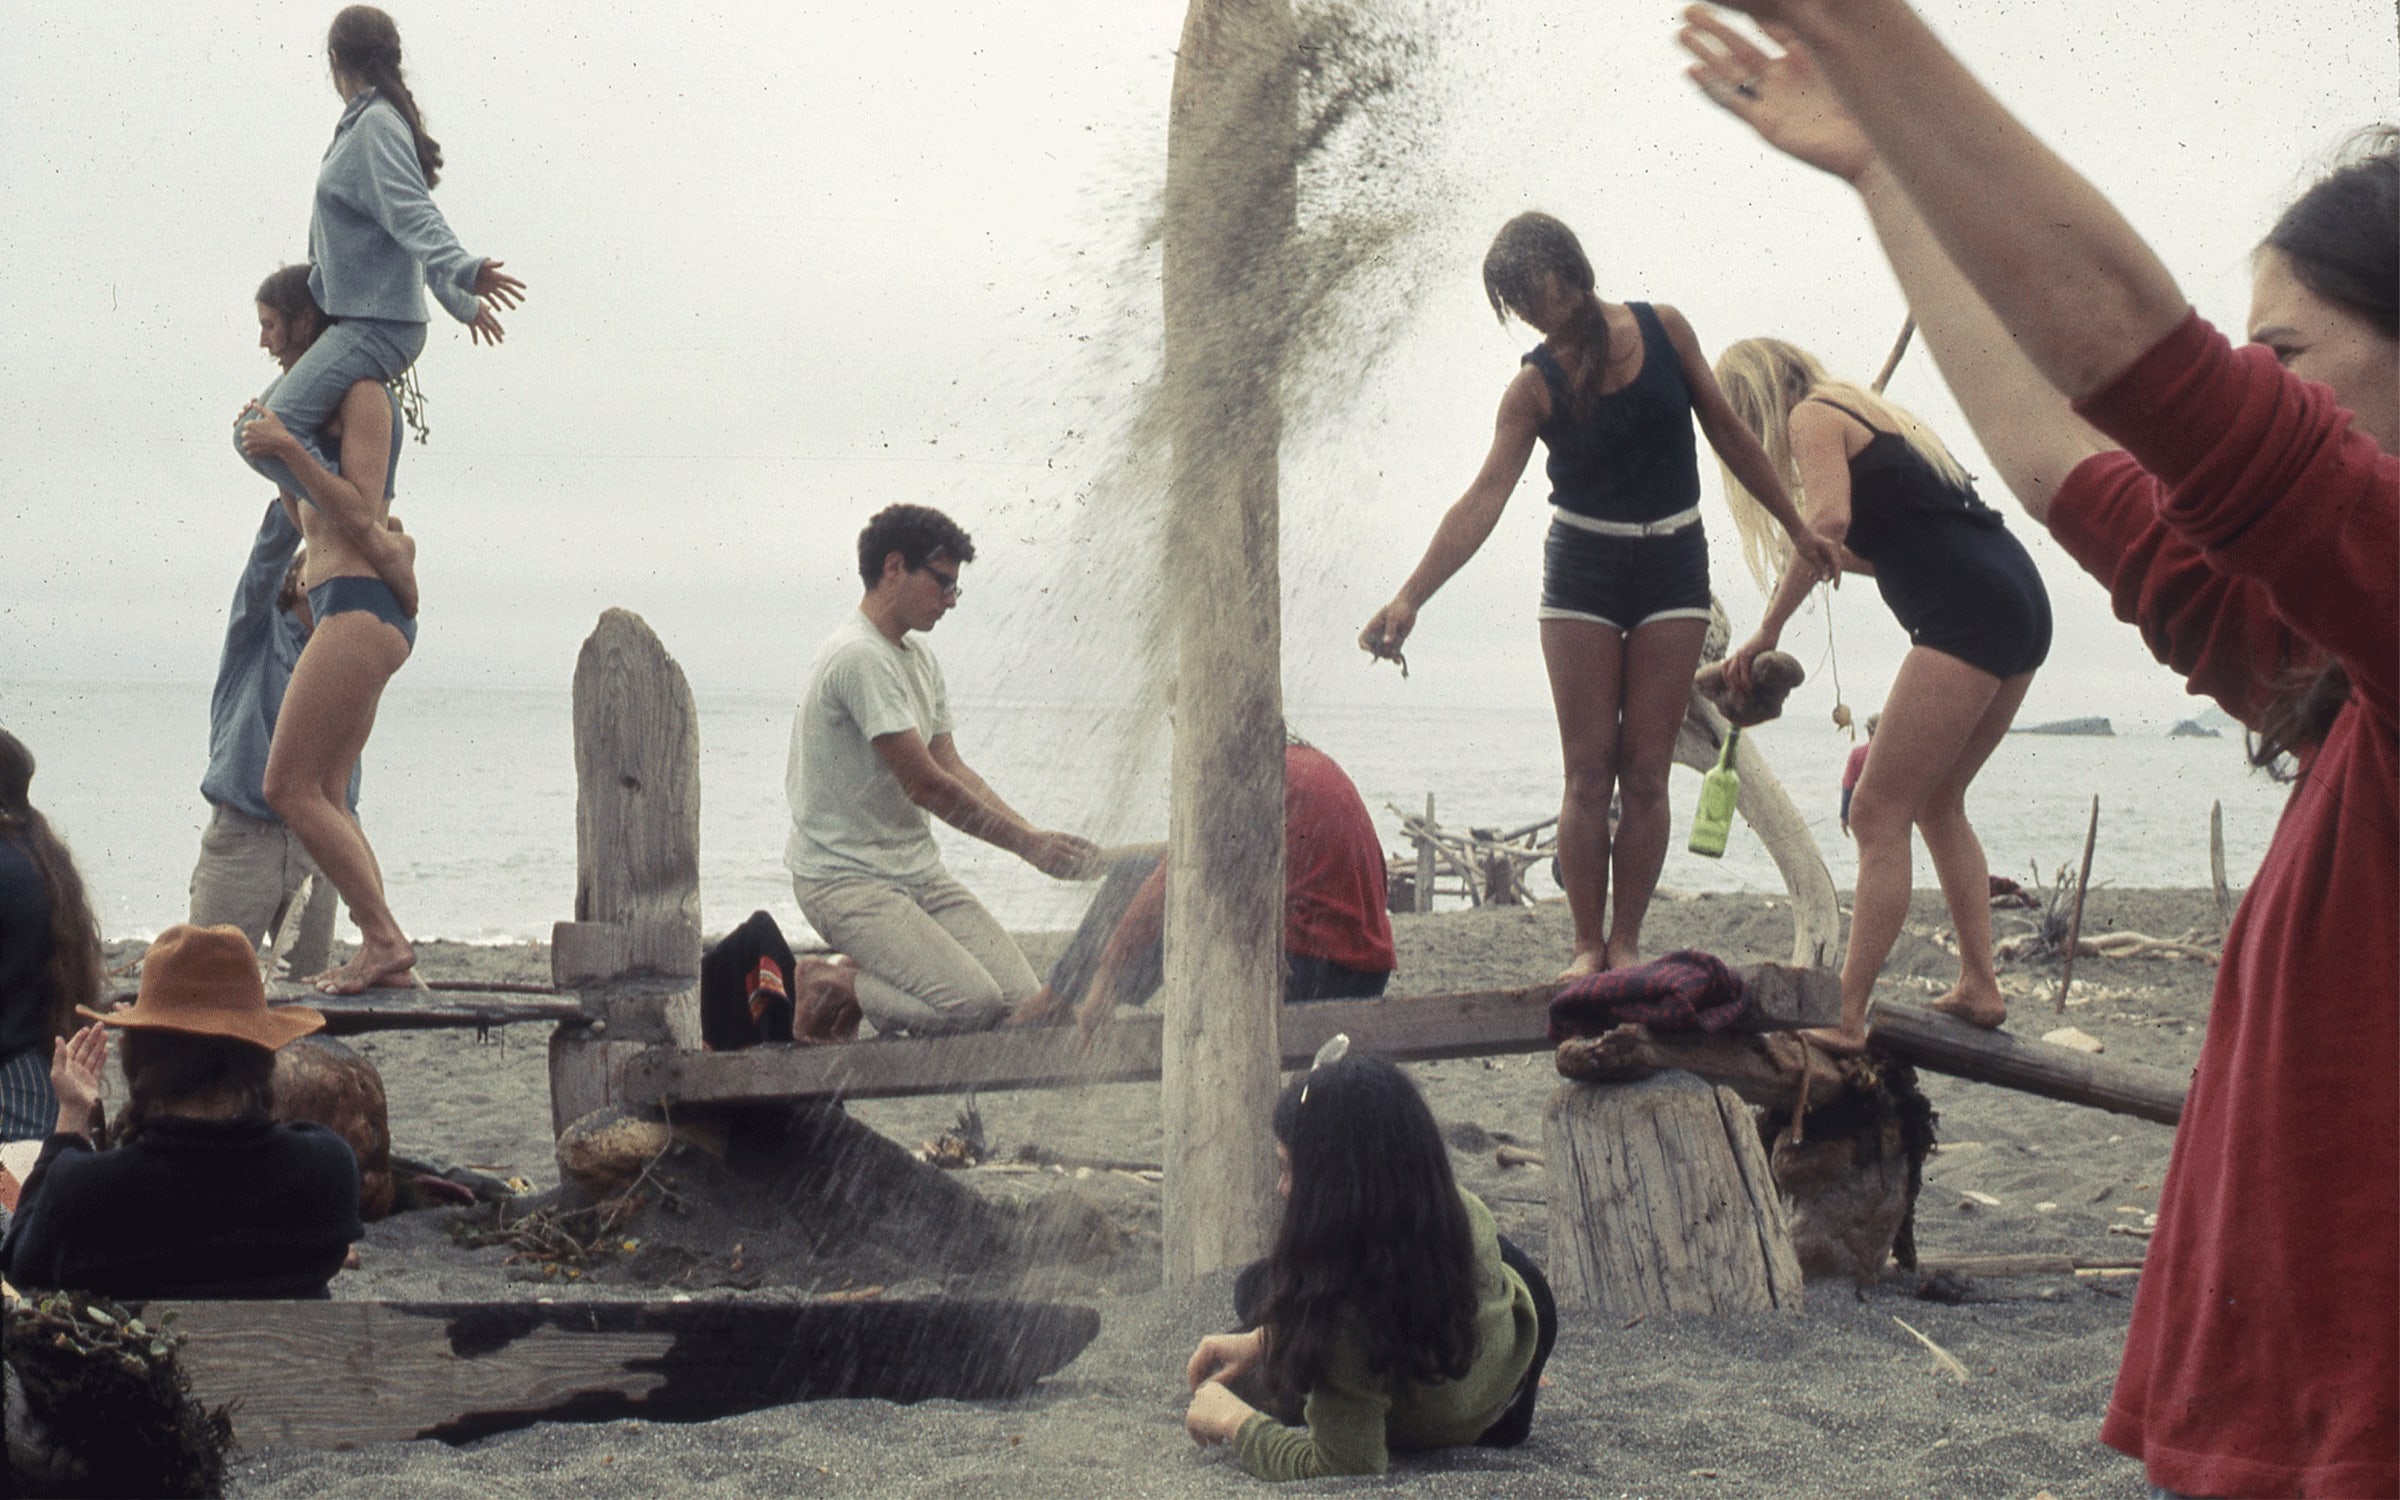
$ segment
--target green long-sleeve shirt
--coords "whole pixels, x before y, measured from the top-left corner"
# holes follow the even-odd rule
[[[1477,1262],[1477,1356],[1466,1377],[1427,1384],[1382,1379],[1369,1373],[1355,1338],[1338,1338],[1323,1381],[1305,1396],[1303,1428],[1287,1428],[1262,1412],[1248,1419],[1235,1436],[1234,1453],[1248,1473],[1266,1480],[1290,1480],[1340,1474],[1382,1474],[1391,1448],[1418,1449],[1466,1445],[1482,1434],[1511,1402],[1535,1356],[1539,1334],[1537,1308],[1522,1278],[1501,1261],[1495,1219],[1480,1199],[1462,1190]]]

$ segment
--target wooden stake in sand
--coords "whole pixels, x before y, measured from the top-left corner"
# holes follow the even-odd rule
[[[1912,313],[1906,319],[1883,365],[1873,381],[1871,389],[1878,394],[1882,393],[1910,345],[1916,324]]]
[[[2218,935],[2221,940],[2229,931],[2233,905],[2227,879],[2223,835],[2221,801],[2212,801],[2210,817],[2210,863],[2213,893],[2218,921]]]
[[[1167,566],[1180,667],[1172,769],[1170,882],[1165,947],[1163,1252],[1165,1281],[1174,1285],[1261,1254],[1273,1221],[1275,1167],[1268,1126],[1277,1087],[1277,1022],[1283,979],[1283,729],[1280,698],[1278,522],[1279,401],[1291,236],[1296,215],[1297,33],[1289,0],[1191,0],[1177,56],[1170,106],[1163,265],[1166,397],[1173,441]]]
[[[2090,818],[2072,910],[2060,985],[2055,1004],[2056,1013],[2064,1014],[2080,935],[2080,927],[2090,876],[2100,810],[2099,797],[2094,794]]]

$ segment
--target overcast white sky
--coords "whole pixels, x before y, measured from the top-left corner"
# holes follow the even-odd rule
[[[450,162],[437,198],[470,251],[502,257],[532,288],[496,352],[439,317],[420,367],[435,435],[403,456],[399,509],[422,539],[426,630],[409,674],[421,684],[563,685],[597,610],[618,603],[647,616],[700,688],[786,689],[855,591],[850,546],[864,515],[895,498],[943,505],[979,537],[966,602],[938,637],[956,693],[1062,694],[1091,686],[1055,635],[1069,614],[1026,607],[1044,588],[1084,598],[1075,627],[1106,641],[1140,603],[1107,517],[1077,511],[1107,421],[1153,355],[1156,289],[1133,252],[1158,178],[1180,0],[525,5],[405,0],[395,6],[418,96]],[[231,416],[273,373],[256,340],[249,292],[274,265],[303,256],[313,173],[339,109],[321,60],[332,4],[0,1],[0,677],[207,679],[232,583],[267,493],[229,451]],[[1326,437],[1298,436],[1286,485],[1286,674],[1295,702],[1545,701],[1532,624],[1545,500],[1537,463],[1494,542],[1422,619],[1407,684],[1350,645],[1359,623],[1397,584],[1482,455],[1497,398],[1532,335],[1492,323],[1476,276],[1482,245],[1507,214],[1542,205],[1580,228],[1608,295],[1675,302],[1712,350],[1756,332],[1788,336],[1861,378],[1872,373],[1905,310],[1844,191],[1761,150],[1683,82],[1671,4],[1421,3],[1449,19],[1421,84],[1441,105],[1404,332]],[[2395,114],[2394,10],[2388,0],[1936,0],[1925,9],[1978,71],[2131,214],[2209,317],[2238,329],[2247,301],[2247,252],[2306,173],[2351,127]],[[2061,637],[2026,714],[2169,718],[2188,709],[2099,595],[2043,541]],[[1866,586],[1852,586],[1835,611],[1847,696],[1876,702],[1903,643]],[[1914,354],[1892,388],[1983,467],[1928,361]],[[1745,627],[1758,605],[1716,511],[1717,586]],[[1790,641],[1813,664],[1824,625],[1806,617]]]

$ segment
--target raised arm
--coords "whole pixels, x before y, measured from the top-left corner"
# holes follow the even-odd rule
[[[1016,855],[1055,878],[1073,878],[1097,855],[1097,847],[1079,836],[1035,828],[1005,804],[957,756],[948,734],[937,735],[931,747],[915,729],[874,737],[872,745],[912,803],[966,833]]]
[[[1464,494],[1445,514],[1422,559],[1394,599],[1372,617],[1360,634],[1359,645],[1375,657],[1396,658],[1413,628],[1419,609],[1475,554],[1494,529],[1526,467],[1550,404],[1547,389],[1537,369],[1523,364],[1505,392],[1496,421],[1493,441],[1481,468]]]
[[[1904,0],[1733,0],[1739,10],[1792,29],[1944,249],[2051,384],[2077,399],[2107,385],[2182,322],[2189,304],[2165,266],[2101,193],[2032,135],[1948,50]]]
[[[1680,40],[1698,61],[1688,72],[1713,101],[1748,124],[1772,147],[1848,182],[1858,193],[1936,365],[2002,480],[2034,519],[2045,519],[2051,495],[2083,459],[2115,446],[2074,413],[2065,396],[2042,374],[1947,255],[1805,52],[1794,46],[1763,50],[1702,6],[1690,7]],[[1788,45],[1791,32],[1772,27]]]

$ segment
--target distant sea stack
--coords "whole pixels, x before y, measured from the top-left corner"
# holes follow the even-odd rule
[[[2056,721],[2038,725],[2018,727],[2011,732],[2025,734],[2094,737],[2113,737],[2114,733],[2110,720],[2102,715]]]
[[[2169,738],[2201,737],[2206,738],[2222,738],[2222,730],[2203,723],[2196,719],[2187,719],[2176,723],[2168,733]]]

